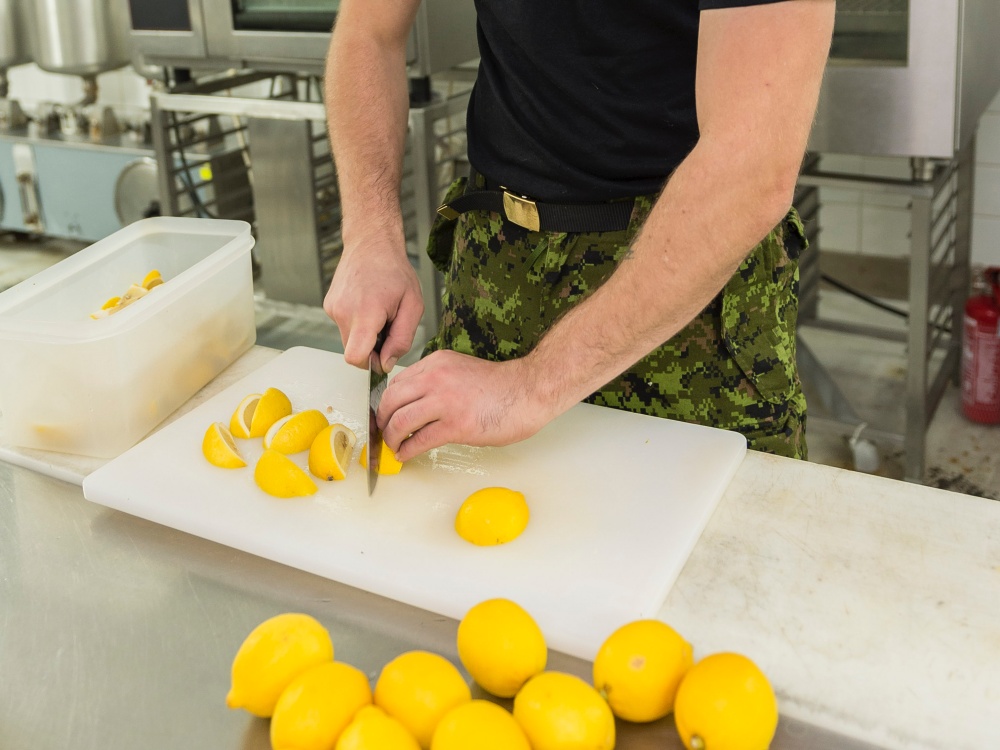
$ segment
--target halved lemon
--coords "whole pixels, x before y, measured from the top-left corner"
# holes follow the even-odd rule
[[[210,463],[221,468],[240,468],[246,466],[246,463],[240,454],[230,430],[219,421],[209,426],[203,438],[202,448],[203,454]]]
[[[254,480],[263,491],[275,497],[287,498],[312,495],[319,489],[309,476],[293,461],[285,455],[277,451],[268,449],[264,451],[256,465],[254,473]]]
[[[235,437],[240,438],[263,437],[271,426],[278,420],[291,414],[292,410],[291,402],[283,392],[276,388],[269,388],[262,394],[251,394],[245,397],[236,408],[230,420],[230,429]]]
[[[287,454],[297,453],[309,449],[318,434],[330,424],[327,419],[318,409],[309,409],[280,419],[271,425],[264,436],[263,447]]]
[[[308,465],[311,473],[320,478],[328,481],[345,479],[352,452],[356,442],[355,433],[342,424],[332,424],[319,432],[310,447]]]
[[[400,473],[403,463],[397,459],[395,453],[387,445],[383,440],[381,447],[381,452],[378,471],[378,475],[392,475]],[[362,448],[359,462],[361,466],[367,468],[368,464],[367,455],[367,443]]]
[[[497,545],[509,542],[521,534],[528,524],[530,513],[523,493],[503,487],[488,487],[472,493],[461,505],[455,519],[455,529],[463,539],[479,546]]]

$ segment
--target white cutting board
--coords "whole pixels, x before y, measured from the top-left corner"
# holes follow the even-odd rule
[[[739,434],[583,404],[575,407],[528,440],[502,448],[445,447],[408,462],[399,475],[380,477],[373,497],[367,495],[365,471],[357,462],[366,433],[367,372],[347,365],[341,355],[307,348],[292,348],[89,475],[82,484],[86,499],[168,526],[459,620],[475,602],[503,596],[520,603],[537,619],[551,648],[592,661],[603,639],[622,623],[656,614],[746,452],[746,440]],[[316,407],[359,434],[351,471],[342,482],[317,481],[319,492],[311,497],[284,500],[265,495],[253,482],[253,463],[260,454],[260,440],[237,441],[249,467],[231,471],[210,466],[200,453],[203,434],[212,421],[227,422],[243,396],[277,386],[289,396],[296,411]],[[460,539],[453,527],[456,512],[467,495],[486,486],[506,486],[525,493],[532,517],[522,536],[505,545],[479,548]],[[307,453],[292,457],[305,468]]]

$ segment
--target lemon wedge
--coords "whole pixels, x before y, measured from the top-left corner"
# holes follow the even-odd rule
[[[403,463],[396,458],[395,453],[387,445],[383,440],[381,447],[381,453],[378,471],[378,475],[392,475],[400,473]],[[368,463],[367,458],[367,443],[362,448],[359,462],[361,466],[367,468]]]
[[[355,433],[342,424],[332,424],[320,431],[310,446],[308,465],[312,474],[327,481],[340,480],[345,478],[356,439]]]
[[[327,419],[318,409],[310,409],[284,417],[273,423],[264,436],[263,443],[264,448],[287,454],[292,454],[308,450],[319,433],[330,425]]]
[[[148,290],[163,283],[163,279],[159,270],[153,269],[146,275],[141,283],[141,286]]]
[[[512,540],[521,534],[528,524],[530,513],[523,493],[503,487],[489,487],[474,492],[463,502],[456,516],[455,525],[456,532],[464,539],[479,546],[488,546],[502,544]]]
[[[243,439],[254,437],[263,437],[271,426],[280,419],[291,414],[292,410],[291,402],[283,392],[276,388],[269,388],[262,394],[256,393],[247,395],[237,407],[230,420],[230,429],[234,436]]]
[[[223,468],[240,468],[247,465],[241,456],[229,429],[221,423],[217,422],[210,425],[203,438],[202,447],[203,454],[210,464]]]
[[[253,478],[260,489],[273,496],[283,498],[288,498],[312,495],[319,489],[306,472],[284,454],[270,449],[264,451],[256,465]]]

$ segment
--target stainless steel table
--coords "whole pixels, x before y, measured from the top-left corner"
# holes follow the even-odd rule
[[[246,634],[263,619],[283,611],[304,611],[318,618],[332,633],[337,657],[366,671],[373,680],[387,660],[414,647],[435,651],[458,663],[454,644],[457,622],[86,502],[79,487],[0,462],[0,748],[7,750],[82,750],[269,749],[268,722],[224,707],[231,660]],[[783,719],[773,748],[860,750],[867,747],[799,722]],[[619,749],[681,748],[670,718],[646,726],[619,724]],[[549,667],[589,677],[589,663],[551,652]],[[474,687],[474,697],[487,697]]]

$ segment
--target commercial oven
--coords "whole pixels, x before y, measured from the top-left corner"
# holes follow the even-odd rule
[[[131,37],[136,50],[148,64],[204,68],[244,67],[270,71],[322,72],[331,30],[336,18],[340,0],[128,0],[131,12]],[[411,77],[422,78],[478,57],[473,0],[422,0],[408,45],[408,64]]]
[[[980,117],[1000,88],[1000,56],[996,51],[996,39],[1000,37],[1000,4],[995,0],[837,0],[836,22],[830,61],[825,74],[817,117],[810,144],[811,150],[824,153],[951,158],[971,139]]]

